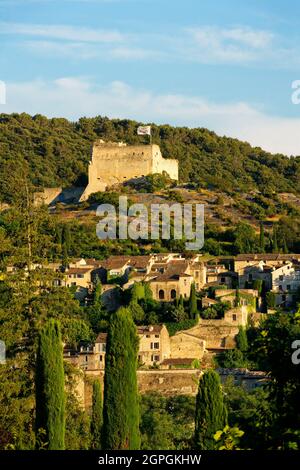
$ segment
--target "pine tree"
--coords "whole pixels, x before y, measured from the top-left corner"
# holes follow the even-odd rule
[[[265,240],[264,231],[264,227],[262,222],[260,222],[260,249],[261,253],[265,253]]]
[[[101,449],[101,439],[102,433],[103,417],[102,394],[101,385],[98,379],[93,382],[93,389],[92,410],[91,425],[92,447],[93,449],[97,450]]]
[[[191,288],[189,302],[189,310],[190,318],[194,319],[198,311],[197,306],[197,301],[196,292],[195,283],[192,283]]]
[[[64,378],[63,349],[59,323],[53,320],[49,320],[39,333],[36,367],[36,428],[37,442],[41,437],[41,431],[44,433],[43,440],[49,450],[64,450],[65,420],[65,401]]]
[[[220,379],[218,374],[213,370],[207,370],[200,379],[196,403],[195,426],[195,445],[198,450],[214,450],[216,447],[216,442],[213,437],[216,432],[220,430],[223,430],[227,423],[227,411],[224,403]]]
[[[135,326],[130,313],[126,308],[122,307],[116,313],[112,315],[108,334],[105,367],[104,392],[103,423],[103,448],[111,450],[134,449],[139,449],[140,445],[139,422],[139,411],[136,370],[137,366],[138,339]]]

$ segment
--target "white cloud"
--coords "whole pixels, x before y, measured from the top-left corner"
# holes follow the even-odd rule
[[[270,54],[274,47],[275,37],[272,32],[261,30],[254,30],[248,27],[220,28],[212,26],[203,26],[205,27],[187,28],[186,31],[188,36],[186,40],[187,50],[189,58],[202,62],[216,63],[214,62],[229,63],[247,63],[261,60]]]
[[[58,40],[87,42],[104,43],[110,43],[121,42],[125,40],[125,36],[119,32],[114,30],[105,30],[71,26],[67,25],[59,25],[19,23],[8,23],[2,22],[0,25],[0,33],[5,34],[50,38]]]
[[[246,103],[241,102],[220,104],[209,102],[201,97],[176,94],[156,94],[150,91],[134,89],[122,81],[115,81],[105,85],[96,86],[88,77],[63,77],[52,82],[41,80],[31,82],[7,84],[7,105],[0,108],[1,112],[27,112],[31,114],[44,114],[50,117],[57,116],[66,117],[73,120],[83,116],[105,115],[116,118],[130,118],[145,122],[167,123],[192,127],[206,127],[220,134],[238,138],[249,142],[272,152],[300,155],[300,142],[299,138],[300,118],[286,118],[269,116]]]

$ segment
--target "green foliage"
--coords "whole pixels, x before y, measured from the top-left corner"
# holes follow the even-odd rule
[[[91,427],[92,445],[92,449],[98,450],[101,449],[102,432],[103,420],[103,414],[102,393],[100,381],[97,378],[93,383],[93,391],[92,406]]]
[[[234,246],[235,244],[236,253],[253,253],[258,251],[257,240],[256,236],[255,231],[252,226],[241,221],[236,227],[235,232],[235,239]]]
[[[139,449],[140,445],[139,424],[139,410],[136,373],[137,363],[138,339],[135,326],[130,313],[124,306],[111,316],[111,320],[108,334],[105,367],[103,422],[103,448],[116,450],[127,449]]]
[[[240,351],[244,352],[247,351],[248,347],[248,343],[247,334],[245,329],[243,326],[239,326],[239,331],[235,338],[236,340],[237,347]]]
[[[191,328],[197,324],[197,320],[195,319],[189,319],[182,321],[175,323],[177,322],[165,322],[165,324],[168,330],[170,336],[171,336],[175,335],[178,331],[185,330]]]
[[[135,302],[137,302],[142,299],[145,299],[145,286],[143,283],[139,282],[134,282],[133,286],[131,288],[131,300]]]
[[[230,428],[227,424],[227,426],[225,426],[223,430],[217,431],[217,432],[214,436],[214,438],[217,444],[217,450],[241,450],[239,446],[241,437],[244,435],[244,431],[241,430],[237,427]]]
[[[180,395],[182,396],[166,397],[156,393],[148,393],[141,396],[141,422],[140,426],[142,443],[141,448],[147,450],[161,450],[184,449],[189,450],[192,446],[194,427],[195,401],[194,397]]]
[[[191,288],[189,302],[189,314],[191,319],[195,318],[196,315],[198,311],[197,304],[197,300],[195,283],[192,283]]]
[[[39,339],[36,363],[36,430],[37,434],[41,429],[45,431],[45,443],[49,450],[63,450],[65,447],[65,406],[64,373],[62,347],[62,341],[60,332],[59,323],[53,320],[49,320],[40,332]]]
[[[260,224],[260,243],[259,241],[260,252],[263,253],[265,252],[265,244],[264,227],[262,221]]]
[[[130,144],[140,144],[140,137],[136,135],[137,122],[129,120],[109,119],[105,117],[83,118],[74,123],[62,118],[48,119],[44,116],[38,115],[32,117],[24,113],[14,115],[0,114],[1,145],[0,150],[0,172],[5,176],[9,170],[5,168],[8,162],[17,162],[21,155],[25,155],[30,167],[30,175],[33,183],[37,186],[50,187],[72,185],[85,186],[91,144],[98,138],[117,141],[123,140]],[[247,191],[258,189],[266,194],[274,189],[278,192],[299,191],[298,170],[299,164],[298,159],[285,157],[281,155],[272,155],[258,148],[253,148],[248,144],[231,138],[219,137],[213,132],[203,128],[189,129],[185,127],[173,127],[166,125],[157,126],[152,124],[153,141],[160,145],[163,156],[179,160],[180,180],[189,181],[201,187],[210,187],[229,192],[238,190]],[[10,192],[0,187],[0,193],[7,198]],[[166,188],[164,183],[161,187]]]
[[[142,307],[135,301],[131,301],[128,307],[128,309],[130,312],[135,323],[138,324],[143,324],[144,322],[145,317],[145,313]]]
[[[249,364],[246,358],[241,350],[237,349],[231,349],[233,350],[228,350],[221,353],[217,356],[216,357],[216,361],[219,366],[223,368],[230,368],[228,369],[237,368],[246,368]]]
[[[274,309],[276,306],[276,294],[273,292],[270,291],[266,293],[266,297],[267,305],[269,308]]]
[[[216,432],[223,429],[227,424],[227,411],[224,402],[220,379],[219,375],[214,370],[207,370],[200,379],[198,392],[196,402],[195,427],[195,445],[198,450],[212,450],[216,449],[216,441],[213,439]]]
[[[216,304],[212,305],[212,306],[205,309],[201,312],[201,317],[204,319],[219,319],[224,318],[224,316],[225,312],[231,308],[231,306],[230,302],[221,301]]]
[[[119,194],[116,192],[95,192],[97,193],[93,193],[89,196],[88,201],[91,204],[96,204],[100,205],[101,204],[110,204],[116,207],[120,206],[119,205]]]

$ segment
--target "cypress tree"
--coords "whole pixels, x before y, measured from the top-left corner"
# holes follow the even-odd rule
[[[227,411],[223,399],[223,397],[219,375],[213,370],[207,370],[200,379],[198,392],[196,400],[195,429],[195,445],[198,450],[214,450],[216,445],[213,435],[219,430],[223,430],[227,423]]]
[[[93,449],[97,450],[101,449],[101,440],[103,420],[102,392],[101,387],[100,381],[98,379],[93,382],[93,389],[92,410],[91,425],[92,447]]]
[[[137,366],[138,339],[135,326],[131,316],[130,312],[127,308],[121,307],[116,313],[112,315],[108,334],[105,367],[104,390],[103,423],[103,437],[102,441],[104,449],[115,450],[134,450],[140,448],[139,420],[139,409],[136,372]]]
[[[286,238],[284,236],[283,241],[283,253],[286,254],[288,253],[288,247],[286,242]]]
[[[243,326],[239,326],[239,331],[235,339],[236,339],[237,347],[240,351],[244,352],[247,351],[248,347],[248,343],[247,334],[245,329]]]
[[[184,310],[184,300],[182,294],[181,294],[179,298],[179,306],[181,306]]]
[[[65,427],[65,401],[64,378],[63,349],[59,323],[53,320],[49,320],[39,333],[36,363],[36,376],[35,380],[36,388],[36,428],[37,442],[41,438],[40,431],[44,431],[43,441],[49,450],[63,450],[65,445],[64,443]]]
[[[192,283],[191,288],[190,296],[189,301],[189,310],[190,318],[194,319],[198,311],[197,306],[197,301],[196,292],[195,283]]]
[[[264,227],[262,222],[260,222],[260,249],[261,253],[265,253],[265,240],[264,231]]]
[[[276,226],[274,226],[273,229],[273,241],[272,245],[273,245],[272,249],[273,253],[278,253],[278,249],[277,234]]]

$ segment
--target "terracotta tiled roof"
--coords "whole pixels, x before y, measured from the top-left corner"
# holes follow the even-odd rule
[[[118,269],[124,267],[129,262],[130,258],[129,256],[111,256],[111,257],[104,261],[103,263],[103,267],[110,270],[111,269]]]

